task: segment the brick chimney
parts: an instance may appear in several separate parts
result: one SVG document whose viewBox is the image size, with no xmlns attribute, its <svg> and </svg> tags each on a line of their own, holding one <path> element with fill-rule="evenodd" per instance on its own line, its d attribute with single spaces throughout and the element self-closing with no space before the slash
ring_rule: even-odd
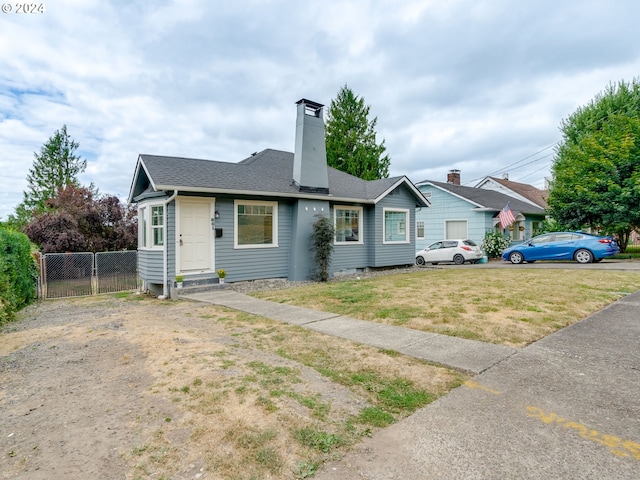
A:
<svg viewBox="0 0 640 480">
<path fill-rule="evenodd" d="M 447 177 L 447 183 L 455 185 L 459 185 L 461 184 L 460 179 L 460 170 L 453 169 L 448 172 Z"/>
<path fill-rule="evenodd" d="M 297 102 L 296 134 L 293 169 L 293 183 L 299 191 L 318 193 L 329 193 L 324 122 L 323 121 L 323 105 L 306 99 L 302 99 Z"/>
</svg>

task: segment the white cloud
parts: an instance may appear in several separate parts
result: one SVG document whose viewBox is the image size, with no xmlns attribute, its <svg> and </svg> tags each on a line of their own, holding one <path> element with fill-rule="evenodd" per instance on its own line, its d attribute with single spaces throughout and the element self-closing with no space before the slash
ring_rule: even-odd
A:
<svg viewBox="0 0 640 480">
<path fill-rule="evenodd" d="M 21 200 L 33 154 L 64 123 L 89 162 L 81 181 L 95 183 L 103 192 L 126 196 L 139 152 L 237 161 L 263 148 L 294 149 L 295 101 L 303 97 L 328 104 L 345 82 L 365 100 L 378 120 L 378 141 L 385 139 L 393 175 L 406 174 L 413 180 L 443 180 L 451 167 L 461 169 L 464 182 L 511 165 L 559 140 L 560 121 L 612 82 L 632 79 L 640 69 L 640 44 L 633 42 L 640 5 L 633 0 L 597 1 L 568 0 L 563 2 L 409 0 L 401 3 L 383 0 L 238 2 L 178 1 L 60 1 L 47 5 L 47 12 L 38 16 L 0 15 L 0 218 L 5 218 Z M 514 170 L 510 178 L 528 175 L 529 183 L 542 182 L 549 157 Z"/>
</svg>

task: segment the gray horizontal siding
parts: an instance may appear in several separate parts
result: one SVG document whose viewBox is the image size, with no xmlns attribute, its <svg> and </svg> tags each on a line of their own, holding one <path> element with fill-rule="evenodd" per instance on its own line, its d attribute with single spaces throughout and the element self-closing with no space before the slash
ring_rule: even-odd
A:
<svg viewBox="0 0 640 480">
<path fill-rule="evenodd" d="M 373 234 L 374 229 L 371 224 L 372 214 L 374 207 L 370 206 L 363 206 L 363 215 L 362 232 L 359 232 L 363 239 L 363 244 L 334 245 L 331 260 L 330 271 L 332 274 L 355 269 L 363 269 L 370 266 L 370 253 L 374 235 Z M 334 209 L 332 204 L 331 213 L 332 222 L 334 218 Z M 344 206 L 349 204 L 338 203 L 339 206 Z"/>
<path fill-rule="evenodd" d="M 284 278 L 288 277 L 291 226 L 291 204 L 278 200 L 278 247 L 268 248 L 262 248 L 234 249 L 234 197 L 216 197 L 216 210 L 220 213 L 220 217 L 216 220 L 216 228 L 222 228 L 222 237 L 215 239 L 215 263 L 216 269 L 224 269 L 227 273 L 226 281 L 232 282 L 268 278 Z M 266 197 L 259 200 L 271 200 Z"/>
<path fill-rule="evenodd" d="M 372 257 L 371 267 L 381 267 L 401 265 L 409 265 L 415 263 L 415 211 L 416 199 L 406 186 L 402 186 L 395 192 L 388 195 L 376 205 L 374 216 L 374 232 L 375 238 L 373 244 L 374 249 Z M 396 244 L 384 244 L 383 232 L 384 218 L 384 208 L 390 208 L 409 209 L 409 215 L 407 227 L 410 241 L 408 243 Z"/>
<path fill-rule="evenodd" d="M 144 281 L 150 283 L 163 283 L 164 279 L 163 276 L 163 252 L 160 250 L 138 250 L 138 276 Z"/>
</svg>

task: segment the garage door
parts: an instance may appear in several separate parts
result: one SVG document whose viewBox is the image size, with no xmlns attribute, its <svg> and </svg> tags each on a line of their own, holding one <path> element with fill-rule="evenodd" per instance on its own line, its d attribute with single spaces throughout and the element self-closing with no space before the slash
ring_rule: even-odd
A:
<svg viewBox="0 0 640 480">
<path fill-rule="evenodd" d="M 446 239 L 463 239 L 467 238 L 467 232 L 468 232 L 466 220 L 459 220 L 455 221 L 445 221 L 445 229 Z"/>
</svg>

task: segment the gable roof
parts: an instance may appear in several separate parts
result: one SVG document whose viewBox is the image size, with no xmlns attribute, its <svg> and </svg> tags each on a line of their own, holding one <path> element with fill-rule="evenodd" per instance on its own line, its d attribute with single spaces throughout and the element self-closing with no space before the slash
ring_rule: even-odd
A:
<svg viewBox="0 0 640 480">
<path fill-rule="evenodd" d="M 479 209 L 500 211 L 509 203 L 510 207 L 514 213 L 533 214 L 542 215 L 545 213 L 543 209 L 499 192 L 492 190 L 456 185 L 448 183 L 425 180 L 418 183 L 417 186 L 430 185 L 452 194 L 475 205 Z"/>
<path fill-rule="evenodd" d="M 140 154 L 129 194 L 129 202 L 134 202 L 153 192 L 170 191 L 197 192 L 322 199 L 367 203 L 376 203 L 397 187 L 404 184 L 411 190 L 419 206 L 429 206 L 429 202 L 406 176 L 401 176 L 371 181 L 367 181 L 332 168 L 328 166 L 329 193 L 300 192 L 294 185 L 292 179 L 294 153 L 267 149 L 236 163 L 177 157 Z"/>
<path fill-rule="evenodd" d="M 518 195 L 519 195 L 544 209 L 548 207 L 547 201 L 546 200 L 548 196 L 548 191 L 539 189 L 531 185 L 523 183 L 512 181 L 506 179 L 488 176 L 476 185 L 477 188 L 482 188 L 491 181 Z"/>
</svg>

